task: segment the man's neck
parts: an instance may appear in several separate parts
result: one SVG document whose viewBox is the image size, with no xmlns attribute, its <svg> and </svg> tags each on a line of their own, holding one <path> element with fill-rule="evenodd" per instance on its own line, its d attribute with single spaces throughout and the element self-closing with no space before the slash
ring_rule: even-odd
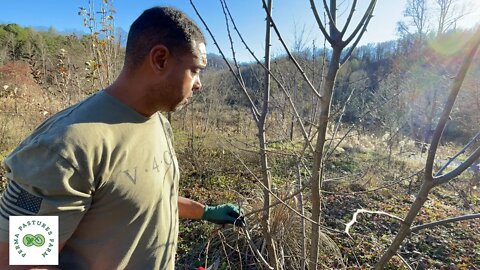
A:
<svg viewBox="0 0 480 270">
<path fill-rule="evenodd" d="M 157 111 L 148 108 L 144 89 L 147 87 L 144 84 L 144 80 L 138 78 L 135 74 L 131 74 L 122 70 L 122 71 L 116 80 L 109 86 L 105 90 L 108 94 L 131 108 L 144 116 L 149 117 L 153 115 Z"/>
</svg>

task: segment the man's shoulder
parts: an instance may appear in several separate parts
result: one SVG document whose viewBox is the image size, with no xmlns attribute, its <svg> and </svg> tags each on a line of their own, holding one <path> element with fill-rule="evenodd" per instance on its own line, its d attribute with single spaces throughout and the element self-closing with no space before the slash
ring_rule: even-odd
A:
<svg viewBox="0 0 480 270">
<path fill-rule="evenodd" d="M 95 98 L 96 94 L 89 97 L 75 104 L 60 111 L 48 118 L 35 129 L 28 137 L 24 139 L 12 153 L 14 153 L 22 149 L 36 147 L 45 147 L 52 150 L 63 148 L 67 145 L 73 143 L 82 144 L 92 140 L 92 138 L 97 138 L 99 130 L 95 127 L 93 127 L 100 115 L 91 110 L 91 103 L 96 103 Z"/>
</svg>

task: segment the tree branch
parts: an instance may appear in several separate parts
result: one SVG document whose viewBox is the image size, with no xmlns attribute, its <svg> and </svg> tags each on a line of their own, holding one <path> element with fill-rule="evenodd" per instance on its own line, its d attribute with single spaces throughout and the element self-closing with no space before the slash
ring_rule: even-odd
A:
<svg viewBox="0 0 480 270">
<path fill-rule="evenodd" d="M 332 147 L 331 149 L 332 144 L 340 126 L 342 118 L 344 115 L 346 108 L 347 105 L 356 89 L 357 88 L 353 87 L 349 95 L 343 105 L 341 110 L 340 115 L 335 125 L 333 134 L 332 135 L 332 140 L 331 140 L 326 148 L 329 151 L 325 151 L 325 155 L 324 156 L 325 160 L 328 160 L 335 150 L 343 140 L 343 139 L 338 142 L 333 149 Z"/>
<path fill-rule="evenodd" d="M 344 41 L 342 45 L 343 47 L 349 44 L 357 35 L 360 30 L 363 32 L 359 35 L 362 36 L 370 19 L 372 15 L 376 4 L 376 0 L 371 0 L 370 4 L 361 20 L 354 31 L 352 33 L 349 38 L 348 38 Z"/>
<path fill-rule="evenodd" d="M 397 185 L 401 183 L 407 179 L 409 179 L 413 177 L 423 171 L 423 169 L 422 169 L 406 177 L 399 179 L 392 183 L 372 189 L 363 191 L 354 192 L 344 193 L 340 193 L 325 191 L 322 190 L 322 193 L 327 194 L 337 195 L 339 196 L 356 195 L 370 193 L 383 189 L 389 188 L 393 186 Z M 327 182 L 329 181 L 324 181 Z"/>
<path fill-rule="evenodd" d="M 229 21 L 227 16 L 226 9 L 226 4 L 225 0 L 220 0 L 221 6 L 222 6 L 222 10 L 224 14 L 226 24 L 227 32 L 230 41 L 231 47 L 232 55 L 235 66 L 236 67 L 239 78 L 242 83 L 242 84 L 245 88 L 245 83 L 236 58 L 236 55 L 234 47 L 234 43 L 231 35 L 230 28 L 228 21 Z"/>
<path fill-rule="evenodd" d="M 450 164 L 452 162 L 459 156 L 465 153 L 466 149 L 467 149 L 475 142 L 480 138 L 480 132 L 478 132 L 474 137 L 474 138 L 467 143 L 459 152 L 452 157 L 448 159 L 448 160 L 439 170 L 435 175 L 436 176 L 441 176 L 441 175 L 443 172 Z"/>
<path fill-rule="evenodd" d="M 396 255 L 399 257 L 409 270 L 413 270 L 413 266 L 412 268 L 408 263 L 409 262 L 398 253 Z"/>
<path fill-rule="evenodd" d="M 334 40 L 332 38 L 328 33 L 319 16 L 314 0 L 310 0 L 311 7 L 318 25 L 326 40 L 332 45 L 334 44 Z"/>
<path fill-rule="evenodd" d="M 245 228 L 241 228 L 245 235 L 245 237 L 250 245 L 251 248 L 258 257 L 261 262 L 269 269 L 273 270 L 274 268 L 268 264 L 268 263 L 264 257 L 263 257 L 253 241 L 250 236 L 247 229 Z"/>
<path fill-rule="evenodd" d="M 465 77 L 469 68 L 480 45 L 480 26 L 476 31 L 469 43 L 471 47 L 469 51 L 465 57 L 459 72 L 455 78 L 453 84 L 452 89 L 450 93 L 439 121 L 435 130 L 429 150 L 425 167 L 425 175 L 428 181 L 433 181 L 432 171 L 433 173 L 433 165 L 439 143 L 454 104 L 460 90 Z M 445 175 L 437 178 L 437 182 L 443 183 L 450 180 Z M 454 172 L 450 173 L 448 177 L 457 175 L 463 171 L 458 168 Z M 469 159 L 476 154 L 480 154 L 480 150 L 478 148 Z"/>
<path fill-rule="evenodd" d="M 470 50 L 463 61 L 462 65 L 450 92 L 448 99 L 436 128 L 432 141 L 431 146 L 428 152 L 427 161 L 425 167 L 424 180 L 415 200 L 411 206 L 397 234 L 388 248 L 376 264 L 374 269 L 378 270 L 383 269 L 391 258 L 397 251 L 404 240 L 410 233 L 413 222 L 419 213 L 427 199 L 429 193 L 434 186 L 433 175 L 432 176 L 434 158 L 435 158 L 437 148 L 454 103 L 466 74 L 470 66 L 476 52 L 480 44 L 480 28 L 478 28 L 476 32 L 465 48 L 472 46 Z M 448 182 L 450 179 L 446 179 Z"/>
<path fill-rule="evenodd" d="M 480 218 L 480 213 L 476 213 L 478 214 L 472 214 L 460 216 L 458 217 L 450 218 L 438 221 L 420 225 L 415 226 L 411 228 L 411 232 L 417 232 L 423 229 L 430 228 L 442 225 L 449 223 L 460 221 L 473 219 Z"/>
<path fill-rule="evenodd" d="M 457 167 L 453 170 L 443 175 L 436 177 L 433 178 L 434 184 L 436 186 L 443 184 L 449 181 L 460 174 L 471 166 L 474 162 L 480 158 L 480 147 L 478 147 L 468 158 Z"/>
<path fill-rule="evenodd" d="M 348 27 L 350 23 L 352 18 L 353 18 L 353 14 L 354 14 L 357 2 L 357 0 L 354 0 L 352 4 L 352 6 L 349 15 L 343 28 L 341 32 L 341 36 L 343 36 L 345 34 Z"/>
<path fill-rule="evenodd" d="M 332 14 L 331 7 L 329 7 L 326 1 L 327 0 L 323 0 L 324 8 L 327 15 L 329 19 L 330 23 L 330 24 L 335 31 L 338 32 L 338 30 L 336 26 L 335 10 L 334 11 Z M 336 8 L 336 6 L 334 6 L 333 9 L 337 9 Z"/>
<path fill-rule="evenodd" d="M 355 41 L 349 49 L 349 50 L 344 57 L 340 62 L 340 64 L 342 64 L 346 62 L 350 57 L 356 47 L 366 31 L 366 29 L 368 25 L 370 20 L 373 16 L 369 16 L 360 33 Z"/>
</svg>

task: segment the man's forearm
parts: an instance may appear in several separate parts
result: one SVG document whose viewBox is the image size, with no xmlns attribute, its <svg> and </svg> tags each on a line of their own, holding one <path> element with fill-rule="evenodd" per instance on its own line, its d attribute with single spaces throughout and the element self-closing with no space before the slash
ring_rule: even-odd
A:
<svg viewBox="0 0 480 270">
<path fill-rule="evenodd" d="M 198 202 L 182 197 L 178 197 L 178 205 L 179 217 L 185 219 L 192 219 L 197 220 L 202 218 L 204 211 L 205 206 L 202 204 Z"/>
</svg>

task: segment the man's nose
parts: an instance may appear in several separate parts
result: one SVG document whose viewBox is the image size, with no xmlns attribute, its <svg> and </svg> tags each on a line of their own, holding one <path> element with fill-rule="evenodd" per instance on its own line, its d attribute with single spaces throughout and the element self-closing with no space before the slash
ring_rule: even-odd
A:
<svg viewBox="0 0 480 270">
<path fill-rule="evenodd" d="M 192 90 L 196 91 L 194 90 L 200 90 L 202 86 L 200 79 L 200 76 L 197 76 L 194 82 L 192 89 Z"/>
</svg>

